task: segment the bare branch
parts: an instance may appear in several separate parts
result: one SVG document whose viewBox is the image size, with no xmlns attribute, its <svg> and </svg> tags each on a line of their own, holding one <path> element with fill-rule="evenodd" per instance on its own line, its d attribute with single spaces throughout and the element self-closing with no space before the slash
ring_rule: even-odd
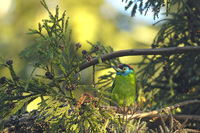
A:
<svg viewBox="0 0 200 133">
<path fill-rule="evenodd" d="M 173 47 L 167 48 L 151 49 L 137 49 L 123 50 L 109 53 L 101 56 L 101 59 L 103 63 L 104 61 L 119 57 L 127 56 L 131 56 L 136 55 L 134 56 L 143 55 L 166 55 L 182 53 L 191 52 L 200 52 L 200 46 L 190 46 L 186 47 Z M 80 71 L 81 71 L 93 65 L 95 65 L 99 63 L 98 61 L 99 59 L 97 57 L 92 60 L 93 61 L 82 63 L 84 64 L 80 65 Z M 62 74 L 58 77 L 63 77 L 63 74 Z M 51 82 L 48 83 L 52 83 L 52 80 Z"/>
<path fill-rule="evenodd" d="M 185 121 L 183 120 L 188 119 L 188 122 L 200 122 L 200 115 L 179 115 L 175 114 L 177 115 L 173 115 L 171 116 L 179 121 Z M 149 119 L 147 120 L 153 119 L 155 121 L 159 118 L 161 117 L 157 114 L 158 115 L 154 115 L 146 117 L 145 119 Z M 165 119 L 169 118 L 169 115 L 163 114 L 161 114 L 162 118 Z"/>
<path fill-rule="evenodd" d="M 127 56 L 131 56 L 136 55 L 134 56 L 143 55 L 166 55 L 182 53 L 191 52 L 200 52 L 200 46 L 190 46 L 186 47 L 173 47 L 167 48 L 151 49 L 137 49 L 123 50 L 110 53 L 106 54 L 101 56 L 101 60 L 104 61 L 119 57 Z M 98 58 L 94 58 L 92 61 L 88 62 L 85 63 L 80 66 L 80 71 L 86 68 L 99 63 L 98 60 Z"/>
<path fill-rule="evenodd" d="M 127 118 L 143 118 L 147 117 L 152 118 L 149 116 L 154 116 L 158 117 L 157 115 L 160 113 L 170 111 L 168 110 L 173 110 L 179 107 L 191 104 L 200 103 L 200 100 L 188 100 L 190 101 L 181 102 L 177 104 L 167 107 L 161 109 L 148 112 L 141 112 L 137 113 L 137 112 L 134 114 L 127 115 Z M 118 108 L 114 106 L 100 106 L 104 109 L 111 109 L 115 111 L 115 112 L 119 112 L 118 116 L 120 116 L 125 115 L 121 112 L 118 111 L 120 111 L 119 108 Z M 195 120 L 198 121 L 200 121 L 200 119 L 197 119 L 200 118 L 200 117 L 196 117 L 197 118 Z M 190 117 L 191 119 L 196 118 L 194 117 Z"/>
</svg>

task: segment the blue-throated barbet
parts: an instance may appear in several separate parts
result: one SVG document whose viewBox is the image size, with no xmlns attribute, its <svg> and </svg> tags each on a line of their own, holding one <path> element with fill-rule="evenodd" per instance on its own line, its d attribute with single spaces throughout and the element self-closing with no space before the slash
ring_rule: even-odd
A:
<svg viewBox="0 0 200 133">
<path fill-rule="evenodd" d="M 113 84 L 111 92 L 111 100 L 111 105 L 115 105 L 112 101 L 115 101 L 119 106 L 123 106 L 125 102 L 126 107 L 127 106 L 130 106 L 134 102 L 136 94 L 136 85 L 135 72 L 133 68 L 129 65 L 123 64 L 120 65 L 116 67 L 112 67 L 114 68 L 116 72 L 116 76 L 114 81 Z"/>
</svg>

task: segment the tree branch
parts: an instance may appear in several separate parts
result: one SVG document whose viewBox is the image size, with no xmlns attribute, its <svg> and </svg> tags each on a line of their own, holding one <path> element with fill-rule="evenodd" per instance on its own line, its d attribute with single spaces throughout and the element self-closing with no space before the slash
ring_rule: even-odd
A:
<svg viewBox="0 0 200 133">
<path fill-rule="evenodd" d="M 177 115 L 172 115 L 172 117 L 179 121 L 185 121 L 183 120 L 188 119 L 188 122 L 200 122 L 200 115 L 179 115 L 175 114 Z M 157 121 L 155 120 L 159 121 L 160 116 L 158 114 L 156 115 L 149 116 L 144 118 L 147 120 L 153 119 L 151 120 L 155 121 Z M 169 118 L 169 115 L 163 114 L 161 114 L 161 115 L 164 120 Z"/>
<path fill-rule="evenodd" d="M 137 49 L 123 50 L 110 53 L 106 54 L 101 56 L 101 60 L 104 61 L 119 57 L 125 56 L 140 55 L 168 55 L 181 53 L 192 52 L 200 52 L 200 46 L 189 46 L 187 47 L 173 47 L 167 48 L 151 49 Z M 80 71 L 86 68 L 99 63 L 98 60 L 98 58 L 94 58 L 92 61 L 84 63 L 80 66 Z"/>
<path fill-rule="evenodd" d="M 168 110 L 173 110 L 182 106 L 188 105 L 191 104 L 200 103 L 200 100 L 191 100 L 189 101 L 181 102 L 171 106 L 167 107 L 157 110 L 156 110 L 149 112 L 141 113 L 133 115 L 132 117 L 137 118 L 143 118 L 148 116 L 155 115 L 160 113 L 170 111 Z"/>
<path fill-rule="evenodd" d="M 173 47 L 167 48 L 151 49 L 137 49 L 123 50 L 109 53 L 101 56 L 101 59 L 103 63 L 104 61 L 119 57 L 128 56 L 136 55 L 134 56 L 143 55 L 166 55 L 182 53 L 191 52 L 200 52 L 200 46 L 190 46 L 186 47 Z M 95 65 L 99 63 L 98 60 L 99 57 L 95 57 L 97 58 L 93 58 L 92 61 L 86 62 L 81 65 L 80 66 L 80 71 L 81 71 L 93 65 Z M 58 77 L 63 77 L 63 74 L 62 74 Z M 48 83 L 52 83 L 52 80 L 51 82 Z"/>
<path fill-rule="evenodd" d="M 168 110 L 173 110 L 179 107 L 191 104 L 200 103 L 200 100 L 188 100 L 190 101 L 181 102 L 177 104 L 167 107 L 157 110 L 155 110 L 148 112 L 141 112 L 137 113 L 137 112 L 134 114 L 127 114 L 126 117 L 129 118 L 133 119 L 136 118 L 144 118 L 152 116 L 154 116 L 160 113 L 170 111 Z M 123 116 L 124 114 L 124 113 L 120 111 L 124 109 L 119 109 L 118 107 L 114 106 L 102 106 L 104 105 L 100 106 L 104 109 L 111 109 L 115 112 L 119 112 L 118 115 L 119 116 Z M 199 122 L 200 120 L 200 119 L 196 118 L 198 119 Z"/>
</svg>

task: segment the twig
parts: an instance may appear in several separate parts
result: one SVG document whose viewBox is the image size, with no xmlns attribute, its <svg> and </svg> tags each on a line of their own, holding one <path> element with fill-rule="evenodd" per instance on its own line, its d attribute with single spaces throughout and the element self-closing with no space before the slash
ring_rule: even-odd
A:
<svg viewBox="0 0 200 133">
<path fill-rule="evenodd" d="M 95 89 L 95 65 L 93 65 L 93 85 Z"/>
<path fill-rule="evenodd" d="M 200 115 L 179 115 L 175 114 L 177 115 L 172 115 L 173 120 L 174 119 L 177 119 L 179 121 L 185 121 L 183 120 L 188 119 L 188 122 L 200 122 Z M 160 117 L 157 113 L 156 115 L 152 115 L 144 118 L 144 120 L 151 120 L 155 121 L 159 119 L 157 118 L 161 118 Z M 163 114 L 161 114 L 162 118 L 164 119 L 168 119 L 169 117 L 169 115 Z"/>
<path fill-rule="evenodd" d="M 95 89 L 95 65 L 93 65 L 93 86 Z M 97 92 L 95 90 L 93 95 L 96 97 L 97 97 Z"/>
<path fill-rule="evenodd" d="M 200 46 L 189 46 L 187 47 L 173 47 L 167 48 L 151 49 L 137 49 L 123 50 L 110 53 L 103 55 L 101 57 L 102 62 L 104 62 L 104 61 L 119 57 L 128 56 L 136 55 L 134 56 L 141 55 L 166 55 L 182 53 L 191 52 L 200 52 Z M 97 57 L 92 60 L 93 61 L 87 62 L 85 63 L 80 66 L 80 71 L 86 68 L 99 63 L 98 60 L 99 57 Z"/>
<path fill-rule="evenodd" d="M 133 118 L 131 119 L 136 118 L 143 118 L 151 116 L 155 115 L 154 116 L 160 113 L 170 111 L 168 110 L 173 110 L 179 107 L 184 106 L 190 104 L 200 103 L 200 100 L 191 100 L 189 101 L 181 102 L 177 104 L 173 105 L 169 107 L 166 107 L 161 109 L 148 112 L 136 113 L 133 115 L 127 115 L 127 118 Z M 111 106 L 100 106 L 104 109 L 111 109 L 115 111 L 115 112 L 119 112 L 119 109 L 117 107 Z M 121 112 L 118 114 L 117 114 L 118 116 L 123 115 Z M 195 120 L 200 121 L 199 117 L 197 117 L 198 118 Z M 191 117 L 191 118 L 195 118 L 196 117 Z"/>
</svg>

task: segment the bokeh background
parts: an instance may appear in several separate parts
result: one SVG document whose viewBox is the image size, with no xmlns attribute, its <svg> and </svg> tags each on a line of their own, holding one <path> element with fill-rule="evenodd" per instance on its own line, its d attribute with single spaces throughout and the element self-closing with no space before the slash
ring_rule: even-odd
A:
<svg viewBox="0 0 200 133">
<path fill-rule="evenodd" d="M 76 43 L 78 42 L 82 44 L 82 49 L 90 49 L 90 45 L 85 41 L 87 40 L 93 43 L 99 42 L 107 46 L 109 45 L 113 47 L 115 51 L 128 49 L 139 48 L 150 48 L 153 40 L 157 33 L 159 29 L 159 25 L 153 26 L 155 22 L 162 18 L 161 14 L 159 19 L 153 20 L 153 15 L 150 10 L 146 16 L 142 15 L 138 12 L 136 13 L 135 17 L 131 17 L 130 14 L 131 10 L 125 11 L 124 8 L 126 4 L 121 2 L 121 0 L 46 0 L 47 3 L 50 9 L 54 14 L 56 6 L 57 4 L 60 9 L 60 16 L 65 9 L 66 13 L 69 18 L 69 26 L 72 31 L 72 43 Z M 20 59 L 20 53 L 27 47 L 34 44 L 35 40 L 37 36 L 27 35 L 28 29 L 37 29 L 38 23 L 41 22 L 43 18 L 48 18 L 48 14 L 47 12 L 40 3 L 40 0 L 0 0 L 0 55 L 6 59 L 10 59 L 14 60 L 14 66 L 16 71 L 20 77 L 26 79 L 30 75 L 32 68 L 28 63 L 28 59 Z M 121 57 L 120 59 L 123 63 L 127 63 L 139 62 L 142 56 L 131 56 L 129 57 Z M 1 66 L 0 68 L 0 77 L 4 76 L 9 77 L 9 71 Z M 90 70 L 84 70 L 83 75 L 85 80 L 84 83 L 90 79 Z M 97 76 L 107 72 L 103 72 L 98 72 Z M 37 69 L 36 73 L 41 73 L 41 71 Z"/>
</svg>

